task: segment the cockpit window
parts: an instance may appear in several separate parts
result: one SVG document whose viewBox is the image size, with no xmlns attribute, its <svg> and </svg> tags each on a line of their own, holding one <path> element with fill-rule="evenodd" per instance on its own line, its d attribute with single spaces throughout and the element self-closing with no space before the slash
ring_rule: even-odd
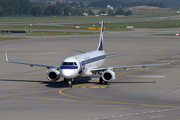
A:
<svg viewBox="0 0 180 120">
<path fill-rule="evenodd" d="M 63 65 L 68 65 L 68 63 L 67 62 L 63 62 Z"/>
<path fill-rule="evenodd" d="M 61 65 L 66 66 L 77 66 L 77 63 L 75 62 L 63 62 L 63 64 Z"/>
<path fill-rule="evenodd" d="M 68 62 L 68 65 L 71 66 L 73 65 L 73 62 Z"/>
</svg>

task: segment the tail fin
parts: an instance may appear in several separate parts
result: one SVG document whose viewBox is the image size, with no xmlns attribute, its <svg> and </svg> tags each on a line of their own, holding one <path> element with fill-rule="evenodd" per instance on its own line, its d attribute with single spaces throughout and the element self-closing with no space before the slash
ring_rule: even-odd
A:
<svg viewBox="0 0 180 120">
<path fill-rule="evenodd" d="M 99 42 L 99 46 L 98 46 L 97 50 L 103 50 L 103 34 L 104 24 L 104 20 L 102 20 L 101 25 L 101 30 Z"/>
</svg>

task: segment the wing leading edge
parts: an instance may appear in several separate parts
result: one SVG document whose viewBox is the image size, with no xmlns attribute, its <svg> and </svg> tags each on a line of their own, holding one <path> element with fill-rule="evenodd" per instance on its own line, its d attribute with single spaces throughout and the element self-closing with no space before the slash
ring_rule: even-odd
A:
<svg viewBox="0 0 180 120">
<path fill-rule="evenodd" d="M 30 63 L 22 62 L 10 61 L 8 60 L 7 51 L 5 51 L 6 57 L 6 62 L 11 63 L 22 64 L 26 65 L 30 65 L 31 67 L 36 66 L 47 67 L 48 69 L 51 68 L 58 68 L 59 70 L 60 66 L 49 65 L 43 64 Z"/>
<path fill-rule="evenodd" d="M 138 51 L 136 50 L 130 50 L 128 51 L 124 51 L 118 52 L 108 53 L 104 54 L 107 56 L 111 55 L 124 53 L 129 52 Z"/>
<path fill-rule="evenodd" d="M 161 63 L 149 64 L 145 64 L 133 65 L 119 66 L 105 67 L 98 68 L 94 68 L 90 71 L 93 72 L 97 72 L 104 71 L 110 69 L 124 68 L 123 69 L 129 68 L 140 67 L 154 66 L 159 65 L 165 65 L 173 63 L 171 62 L 167 63 Z"/>
</svg>

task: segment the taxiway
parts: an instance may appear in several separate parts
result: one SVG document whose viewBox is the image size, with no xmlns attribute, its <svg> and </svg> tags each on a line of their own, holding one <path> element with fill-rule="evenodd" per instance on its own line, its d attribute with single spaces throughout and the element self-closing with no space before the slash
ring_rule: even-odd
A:
<svg viewBox="0 0 180 120">
<path fill-rule="evenodd" d="M 30 36 L 30 39 L 12 40 L 0 42 L 0 119 L 5 120 L 58 120 L 97 120 L 101 119 L 106 120 L 131 120 L 129 119 L 138 120 L 180 120 L 180 114 L 180 57 L 178 56 L 180 52 L 180 43 L 179 36 L 164 37 L 148 36 L 150 34 L 164 31 L 163 33 L 175 31 L 174 33 L 179 31 L 179 29 L 150 29 L 135 29 L 134 31 L 120 32 L 109 32 L 105 31 L 104 38 L 104 50 L 107 52 L 114 52 L 130 50 L 138 50 L 138 51 L 107 57 L 104 66 L 128 65 L 135 64 L 158 63 L 167 62 L 171 61 L 175 53 L 177 53 L 174 63 L 170 65 L 156 66 L 151 66 L 145 69 L 141 68 L 123 70 L 117 69 L 115 70 L 117 78 L 112 82 L 108 84 L 98 84 L 98 75 L 91 78 L 75 78 L 73 88 L 68 88 L 67 85 L 60 80 L 55 83 L 52 83 L 47 80 L 45 75 L 48 69 L 40 67 L 33 67 L 8 63 L 5 62 L 5 56 L 4 51 L 8 51 L 9 60 L 15 61 L 39 63 L 43 64 L 60 65 L 64 58 L 65 58 L 79 53 L 72 51 L 72 49 L 86 51 L 90 51 L 96 49 L 98 44 L 99 34 L 93 35 L 51 36 Z"/>
</svg>

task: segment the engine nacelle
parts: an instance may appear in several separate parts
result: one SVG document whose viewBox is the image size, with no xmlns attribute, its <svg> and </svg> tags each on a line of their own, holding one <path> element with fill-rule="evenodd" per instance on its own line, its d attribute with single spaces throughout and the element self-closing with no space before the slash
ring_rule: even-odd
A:
<svg viewBox="0 0 180 120">
<path fill-rule="evenodd" d="M 102 73 L 102 79 L 107 82 L 113 81 L 115 78 L 115 73 L 113 71 L 109 70 L 105 71 Z"/>
<path fill-rule="evenodd" d="M 47 79 L 50 81 L 56 81 L 60 79 L 60 73 L 57 69 L 53 69 L 49 71 L 48 71 L 46 75 Z"/>
</svg>

